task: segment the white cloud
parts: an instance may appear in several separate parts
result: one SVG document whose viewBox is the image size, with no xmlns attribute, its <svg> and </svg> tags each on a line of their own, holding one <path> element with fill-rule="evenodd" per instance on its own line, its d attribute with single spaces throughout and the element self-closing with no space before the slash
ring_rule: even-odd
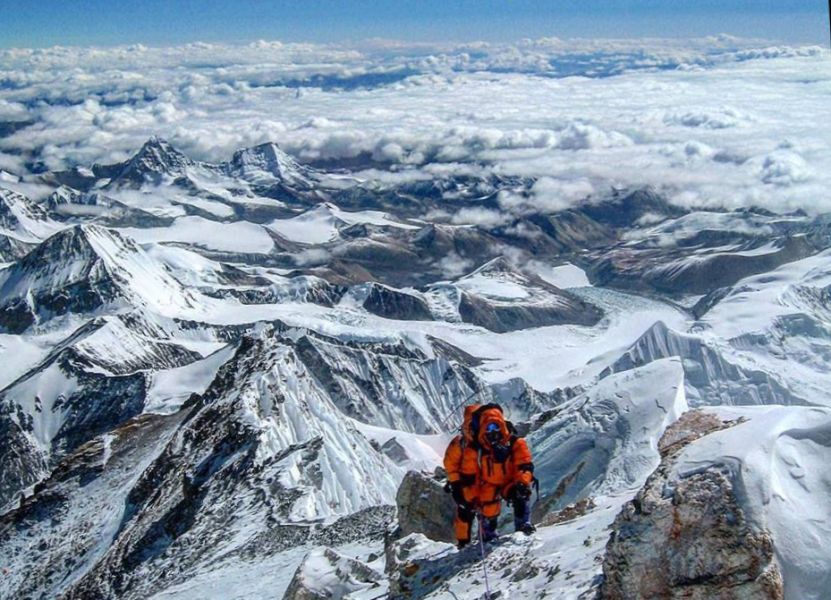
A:
<svg viewBox="0 0 831 600">
<path fill-rule="evenodd" d="M 545 214 L 557 212 L 571 207 L 595 193 L 595 186 L 585 178 L 571 179 L 557 178 L 542 176 L 536 180 L 529 190 L 522 190 L 516 191 L 504 190 L 499 193 L 498 200 L 500 207 L 505 211 L 517 216 L 539 213 Z"/>
<path fill-rule="evenodd" d="M 514 213 L 558 210 L 610 186 L 655 186 L 680 203 L 698 206 L 740 206 L 754 204 L 773 209 L 831 210 L 827 190 L 831 184 L 831 128 L 826 115 L 831 63 L 822 49 L 771 47 L 764 43 L 723 36 L 698 40 L 525 40 L 512 44 L 417 44 L 376 40 L 352 47 L 262 41 L 245 45 L 193 44 L 179 47 L 61 48 L 0 50 L 0 120 L 33 120 L 34 124 L 0 138 L 4 167 L 19 172 L 29 156 L 51 167 L 121 161 L 156 133 L 197 159 L 217 161 L 229 158 L 235 149 L 272 140 L 305 161 L 367 156 L 405 168 L 397 172 L 366 171 L 361 174 L 388 183 L 457 173 L 538 178 L 530 193 L 501 195 L 500 206 Z M 496 222 L 494 215 L 458 213 L 452 218 Z"/>
<path fill-rule="evenodd" d="M 15 156 L 0 152 L 0 169 L 10 173 L 19 173 L 24 172 L 25 169 L 23 160 L 19 156 Z"/>
<path fill-rule="evenodd" d="M 451 218 L 451 222 L 455 224 L 470 225 L 475 225 L 487 228 L 491 228 L 506 224 L 511 220 L 509 215 L 503 212 L 480 207 L 465 207 L 455 212 Z"/>
<path fill-rule="evenodd" d="M 329 262 L 331 258 L 331 254 L 327 250 L 320 248 L 308 248 L 296 253 L 291 256 L 296 265 L 302 267 L 323 265 Z"/>
<path fill-rule="evenodd" d="M 451 252 L 436 263 L 445 278 L 456 278 L 469 272 L 474 265 L 473 261 L 462 257 L 455 252 Z"/>
<path fill-rule="evenodd" d="M 767 155 L 760 159 L 759 175 L 762 182 L 780 186 L 790 186 L 810 179 L 812 173 L 810 168 L 800 155 L 792 151 L 778 150 Z"/>
</svg>

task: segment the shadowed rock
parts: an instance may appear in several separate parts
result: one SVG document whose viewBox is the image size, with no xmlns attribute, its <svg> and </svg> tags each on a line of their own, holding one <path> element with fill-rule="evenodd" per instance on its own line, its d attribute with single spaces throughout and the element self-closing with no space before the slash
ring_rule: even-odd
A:
<svg viewBox="0 0 831 600">
<path fill-rule="evenodd" d="M 442 483 L 430 477 L 415 471 L 409 471 L 405 476 L 399 489 L 396 499 L 400 532 L 403 537 L 413 533 L 420 533 L 435 541 L 455 542 L 452 524 L 455 512 L 455 506 L 450 495 L 444 491 Z"/>
<path fill-rule="evenodd" d="M 433 320 L 430 310 L 426 302 L 420 297 L 377 284 L 371 284 L 363 306 L 369 312 L 385 318 L 401 320 Z"/>
</svg>

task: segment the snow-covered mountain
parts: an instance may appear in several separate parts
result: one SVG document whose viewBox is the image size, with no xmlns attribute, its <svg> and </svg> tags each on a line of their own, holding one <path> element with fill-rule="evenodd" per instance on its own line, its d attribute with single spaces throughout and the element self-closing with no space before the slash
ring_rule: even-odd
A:
<svg viewBox="0 0 831 600">
<path fill-rule="evenodd" d="M 508 597 L 752 597 L 824 599 L 831 554 L 821 542 L 831 524 L 831 488 L 823 470 L 828 461 L 831 398 L 825 382 L 830 349 L 831 236 L 828 217 L 757 210 L 688 210 L 651 189 L 609 190 L 562 210 L 500 211 L 506 193 L 526 198 L 536 181 L 513 177 L 440 174 L 430 181 L 313 169 L 270 144 L 239 150 L 227 162 L 212 164 L 191 159 L 164 140 L 152 138 L 127 161 L 0 181 L 0 543 L 0 597 L 125 598 L 412 598 L 482 598 L 481 555 L 414 534 L 398 539 L 395 526 L 398 487 L 408 469 L 425 470 L 428 484 L 467 402 L 499 401 L 530 442 L 541 484 L 535 537 L 506 536 L 484 559 L 493 589 Z"/>
</svg>

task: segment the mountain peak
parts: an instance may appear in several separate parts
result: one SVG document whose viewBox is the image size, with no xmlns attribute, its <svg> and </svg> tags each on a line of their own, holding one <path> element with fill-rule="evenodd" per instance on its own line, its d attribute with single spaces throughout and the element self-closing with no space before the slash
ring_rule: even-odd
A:
<svg viewBox="0 0 831 600">
<path fill-rule="evenodd" d="M 114 179 L 115 181 L 139 184 L 149 181 L 158 184 L 165 175 L 176 177 L 185 175 L 187 168 L 195 164 L 192 160 L 172 146 L 169 142 L 157 136 L 153 136 L 147 140 L 136 154 L 124 164 L 122 169 Z"/>
<path fill-rule="evenodd" d="M 133 241 L 123 237 L 117 232 L 95 224 L 79 224 L 61 230 L 47 239 L 34 250 L 31 255 L 24 258 L 20 264 L 34 267 L 40 264 L 47 265 L 54 265 L 78 260 L 91 261 L 97 258 L 105 259 L 114 255 L 120 251 L 139 250 Z M 109 251 L 102 251 L 106 247 Z"/>
<path fill-rule="evenodd" d="M 519 274 L 518 270 L 514 267 L 506 257 L 502 256 L 498 256 L 488 261 L 464 277 L 469 277 L 477 275 L 499 274 L 506 273 Z"/>
<path fill-rule="evenodd" d="M 22 332 L 32 324 L 69 312 L 80 313 L 90 312 L 112 302 L 126 303 L 135 307 L 146 307 L 163 313 L 167 310 L 186 308 L 192 306 L 192 295 L 158 263 L 154 260 L 135 242 L 117 232 L 98 225 L 82 224 L 64 229 L 53 235 L 16 263 L 0 273 L 0 329 L 16 333 Z"/>
<path fill-rule="evenodd" d="M 275 180 L 282 181 L 294 185 L 300 184 L 307 185 L 311 170 L 301 165 L 287 153 L 280 149 L 278 145 L 272 142 L 268 142 L 249 148 L 241 149 L 235 152 L 229 165 L 229 169 L 232 174 L 257 183 L 263 183 Z"/>
<path fill-rule="evenodd" d="M 0 188 L 0 232 L 13 232 L 16 236 L 32 241 L 39 240 L 48 231 L 47 216 L 43 209 L 26 196 L 15 191 L 5 188 Z"/>
</svg>

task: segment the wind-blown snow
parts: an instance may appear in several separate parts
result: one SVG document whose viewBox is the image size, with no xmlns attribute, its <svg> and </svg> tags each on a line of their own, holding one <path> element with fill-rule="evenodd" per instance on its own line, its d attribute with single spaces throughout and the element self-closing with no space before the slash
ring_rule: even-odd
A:
<svg viewBox="0 0 831 600">
<path fill-rule="evenodd" d="M 392 439 L 404 448 L 408 459 L 399 465 L 407 470 L 432 471 L 437 467 L 442 465 L 444 453 L 452 437 L 450 433 L 431 435 L 422 435 L 379 427 L 353 420 L 354 426 L 369 439 L 374 441 L 381 447 Z"/>
<path fill-rule="evenodd" d="M 658 442 L 665 429 L 681 416 L 688 408 L 684 391 L 684 376 L 679 359 L 666 359 L 604 379 L 584 395 L 579 396 L 561 407 L 563 412 L 528 438 L 536 454 L 535 465 L 546 491 L 552 492 L 567 477 L 577 473 L 573 489 L 564 488 L 565 496 L 559 501 L 564 505 L 591 494 L 606 495 L 637 490 L 659 463 Z"/>
</svg>

